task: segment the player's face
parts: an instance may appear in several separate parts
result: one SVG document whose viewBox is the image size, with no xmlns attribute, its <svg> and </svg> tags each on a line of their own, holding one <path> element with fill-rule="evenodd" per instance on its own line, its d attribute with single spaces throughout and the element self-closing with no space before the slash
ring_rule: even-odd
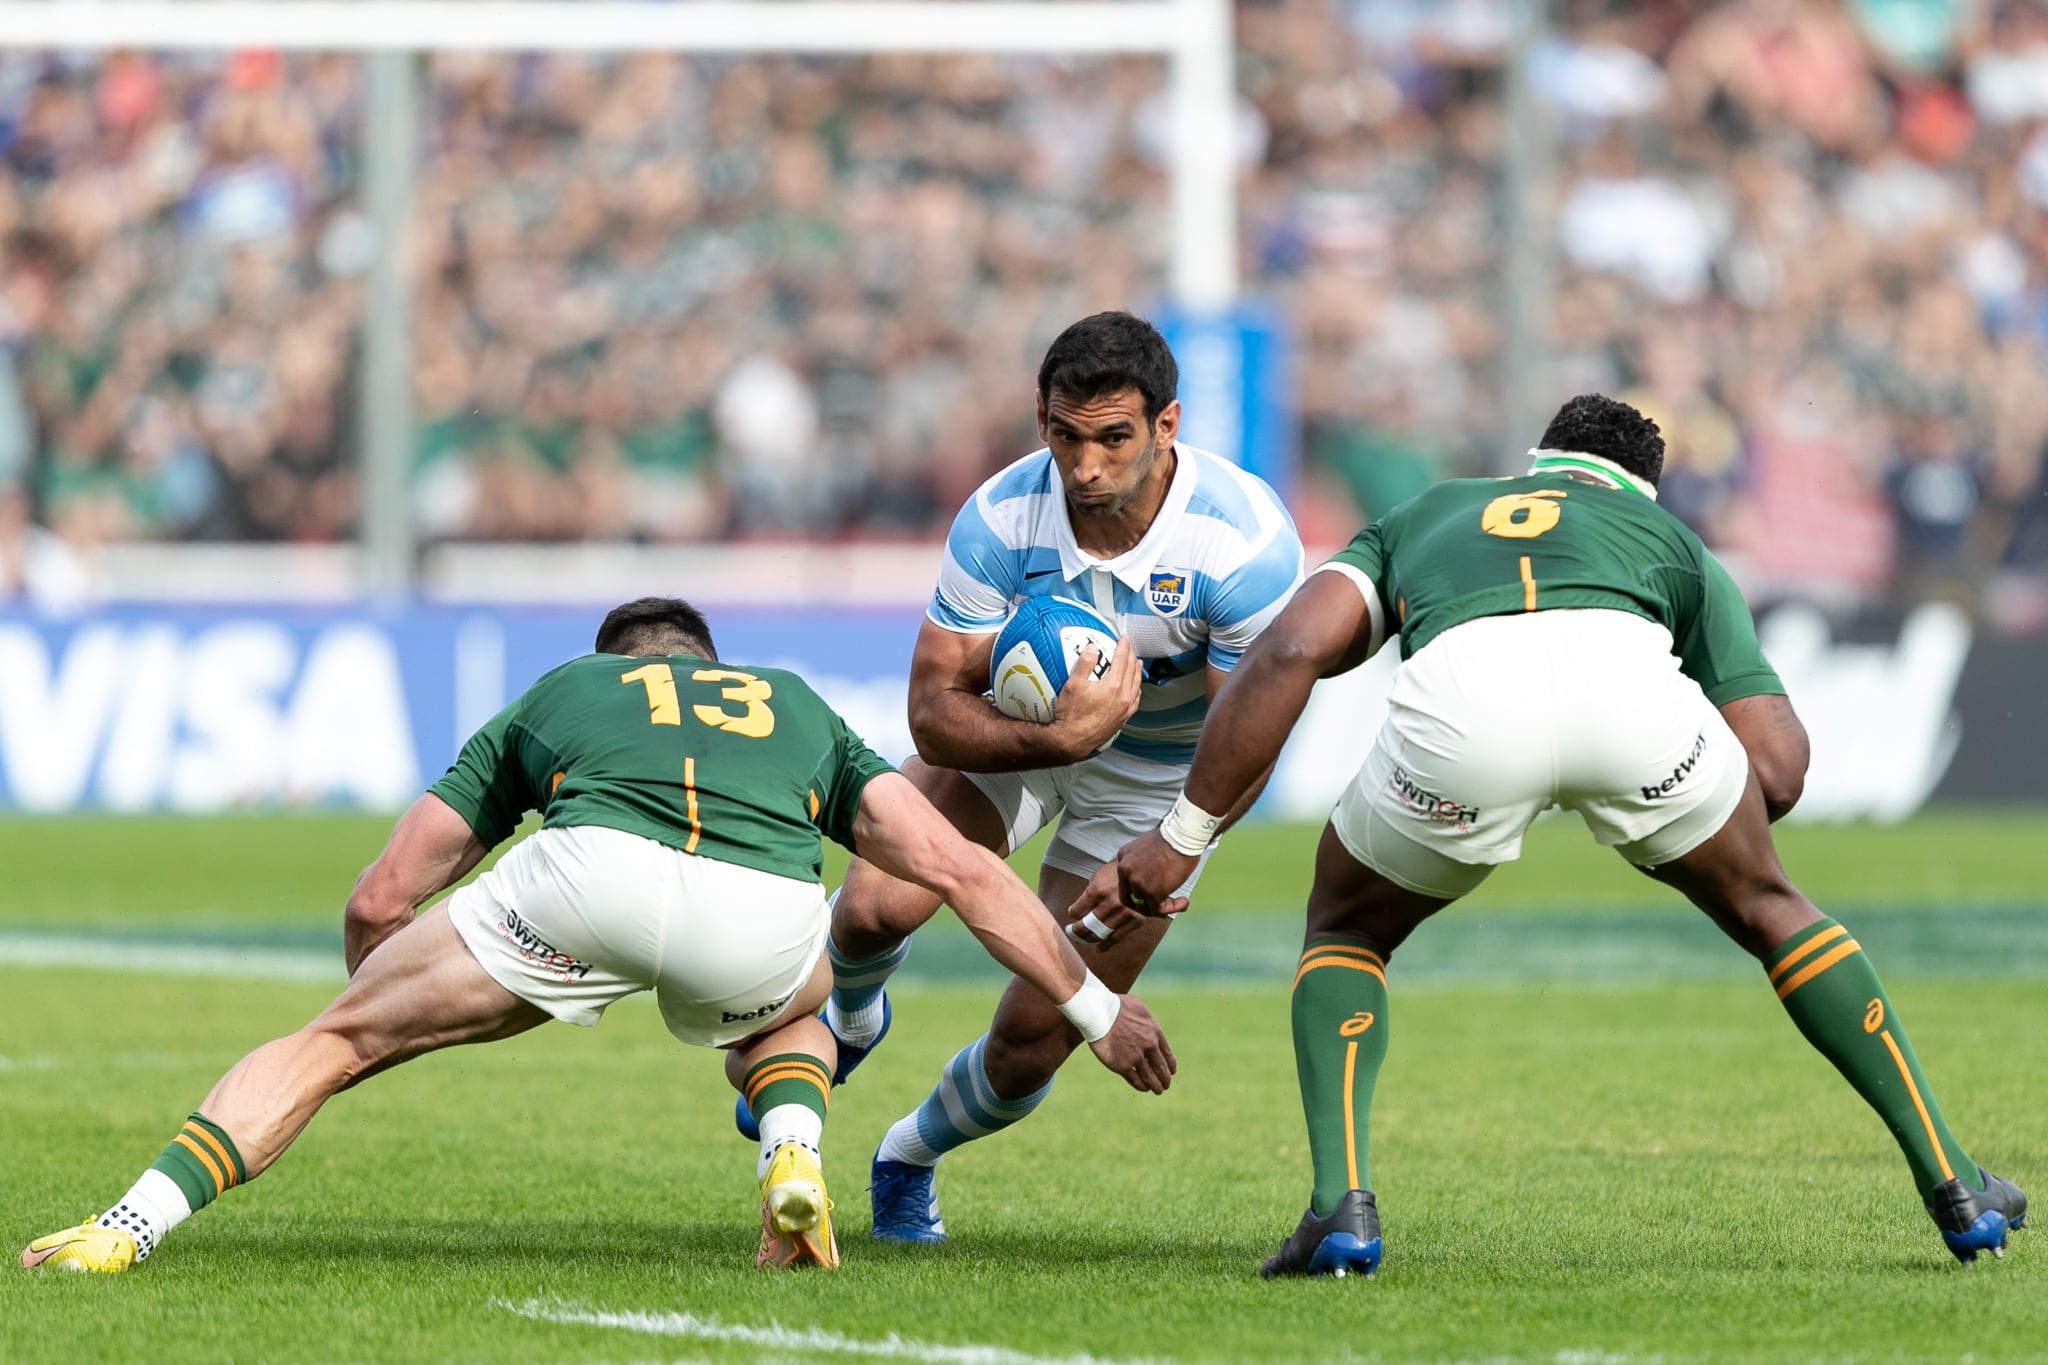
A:
<svg viewBox="0 0 2048 1365">
<path fill-rule="evenodd" d="M 1168 474 L 1169 468 L 1160 458 L 1161 451 L 1171 451 L 1179 413 L 1178 401 L 1169 404 L 1151 424 L 1145 421 L 1143 397 L 1134 387 L 1086 400 L 1072 399 L 1056 389 L 1038 405 L 1039 428 L 1060 473 L 1070 513 L 1076 518 L 1106 519 L 1118 516 Z"/>
</svg>

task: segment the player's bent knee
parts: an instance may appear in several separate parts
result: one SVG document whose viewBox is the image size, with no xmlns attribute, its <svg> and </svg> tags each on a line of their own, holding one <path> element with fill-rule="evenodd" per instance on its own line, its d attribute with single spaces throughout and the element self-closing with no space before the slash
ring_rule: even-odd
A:
<svg viewBox="0 0 2048 1365">
<path fill-rule="evenodd" d="M 1031 1094 L 1051 1080 L 1065 1060 L 1080 1043 L 1080 1037 L 1064 1021 L 1056 1018 L 1052 1023 L 999 1019 L 990 1028 L 984 1063 L 990 1083 L 1000 1097 L 1013 1100 Z"/>
</svg>

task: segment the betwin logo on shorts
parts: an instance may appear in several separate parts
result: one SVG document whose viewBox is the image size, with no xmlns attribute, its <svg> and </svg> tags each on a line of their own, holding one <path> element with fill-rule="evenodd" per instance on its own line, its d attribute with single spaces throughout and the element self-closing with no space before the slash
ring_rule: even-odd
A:
<svg viewBox="0 0 2048 1365">
<path fill-rule="evenodd" d="M 516 946 L 524 957 L 550 970 L 562 981 L 585 978 L 591 969 L 590 965 L 560 951 L 542 937 L 514 911 L 507 908 L 498 927 L 503 935 Z"/>
<path fill-rule="evenodd" d="M 1402 767 L 1396 766 L 1389 780 L 1389 786 L 1405 806 L 1436 823 L 1451 825 L 1457 832 L 1466 833 L 1479 818 L 1481 811 L 1421 787 Z"/>
<path fill-rule="evenodd" d="M 1703 754 L 1705 746 L 1705 736 L 1702 730 L 1687 757 L 1676 766 L 1670 775 L 1655 785 L 1645 785 L 1640 788 L 1643 799 L 1654 800 L 1668 794 L 1688 779 Z"/>
<path fill-rule="evenodd" d="M 779 999 L 754 1009 L 742 1012 L 722 1011 L 721 1023 L 745 1022 L 767 1017 L 783 1007 L 794 997 L 793 991 Z"/>
</svg>

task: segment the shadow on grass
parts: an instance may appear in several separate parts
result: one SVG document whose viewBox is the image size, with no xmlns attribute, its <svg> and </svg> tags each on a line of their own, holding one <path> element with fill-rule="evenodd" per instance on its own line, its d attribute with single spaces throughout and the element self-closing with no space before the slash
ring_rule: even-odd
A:
<svg viewBox="0 0 2048 1365">
<path fill-rule="evenodd" d="M 381 1219 L 346 1227 L 308 1227 L 293 1220 L 223 1219 L 207 1229 L 208 1235 L 165 1248 L 181 1261 L 239 1261 L 348 1275 L 364 1267 L 429 1266 L 488 1279 L 556 1270 L 751 1271 L 759 1228 L 744 1220 L 667 1222 L 650 1219 L 519 1217 L 511 1220 Z M 1057 1232 L 987 1229 L 935 1248 L 872 1242 L 863 1226 L 844 1229 L 840 1240 L 846 1268 L 883 1267 L 975 1276 L 1024 1265 L 1039 1273 L 1096 1276 L 1110 1266 L 1125 1274 L 1233 1277 L 1253 1273 L 1268 1248 L 1222 1238 L 1099 1232 L 1074 1237 Z"/>
</svg>

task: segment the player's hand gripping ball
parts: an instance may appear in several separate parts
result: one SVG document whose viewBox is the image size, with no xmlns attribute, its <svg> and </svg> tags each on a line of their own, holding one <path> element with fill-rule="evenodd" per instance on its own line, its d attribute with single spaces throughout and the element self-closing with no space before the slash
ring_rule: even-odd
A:
<svg viewBox="0 0 2048 1365">
<path fill-rule="evenodd" d="M 1029 598 L 1017 608 L 994 641 L 991 665 L 993 704 L 1005 715 L 1046 724 L 1054 719 L 1057 698 L 1084 650 L 1092 647 L 1097 653 L 1092 679 L 1099 680 L 1110 668 L 1118 638 L 1115 626 L 1096 611 L 1075 601 L 1051 597 Z"/>
</svg>

